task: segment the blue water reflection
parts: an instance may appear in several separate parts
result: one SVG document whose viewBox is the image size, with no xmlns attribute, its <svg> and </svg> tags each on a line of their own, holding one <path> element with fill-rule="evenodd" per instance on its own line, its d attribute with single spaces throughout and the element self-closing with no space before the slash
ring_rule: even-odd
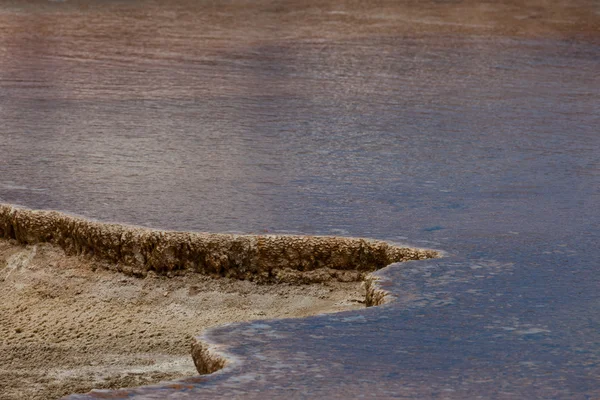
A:
<svg viewBox="0 0 600 400">
<path fill-rule="evenodd" d="M 2 34 L 0 66 L 0 199 L 5 202 L 69 211 L 95 218 L 179 230 L 329 234 L 372 237 L 447 250 L 447 258 L 391 267 L 382 272 L 382 286 L 397 296 L 394 303 L 376 309 L 290 321 L 268 321 L 263 327 L 243 324 L 216 329 L 209 337 L 244 362 L 180 393 L 182 397 L 280 396 L 456 398 L 592 398 L 600 395 L 599 274 L 600 134 L 600 48 L 595 34 L 585 30 L 598 24 L 597 12 L 570 15 L 588 22 L 563 33 L 542 6 L 539 17 L 489 4 L 491 16 L 477 3 L 455 5 L 474 23 L 461 23 L 437 1 L 417 7 L 390 5 L 355 11 L 369 20 L 349 23 L 342 11 L 316 4 L 314 12 L 259 2 L 247 9 L 182 1 L 168 5 L 162 2 L 94 3 L 86 10 L 76 4 L 38 6 L 2 5 Z M 165 387 L 130 392 L 148 398 L 162 398 L 173 390 Z M 489 23 L 508 18 L 515 32 L 494 31 Z M 589 2 L 580 1 L 581 8 L 593 9 Z"/>
</svg>

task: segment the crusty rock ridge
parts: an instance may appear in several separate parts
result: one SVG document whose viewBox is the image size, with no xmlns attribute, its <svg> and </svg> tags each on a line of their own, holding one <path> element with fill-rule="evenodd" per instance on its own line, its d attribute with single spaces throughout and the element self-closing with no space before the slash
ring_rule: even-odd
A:
<svg viewBox="0 0 600 400">
<path fill-rule="evenodd" d="M 32 210 L 13 206 L 0 204 L 0 237 L 28 244 L 47 242 L 60 246 L 67 254 L 88 256 L 110 264 L 120 271 L 134 275 L 144 276 L 150 271 L 166 274 L 182 271 L 192 271 L 204 274 L 263 282 L 281 282 L 302 283 L 315 282 L 333 279 L 347 281 L 363 279 L 366 273 L 396 262 L 437 257 L 436 251 L 393 246 L 385 242 L 365 239 L 317 236 L 259 235 L 242 235 L 163 231 L 119 224 L 98 222 L 53 211 Z"/>
</svg>

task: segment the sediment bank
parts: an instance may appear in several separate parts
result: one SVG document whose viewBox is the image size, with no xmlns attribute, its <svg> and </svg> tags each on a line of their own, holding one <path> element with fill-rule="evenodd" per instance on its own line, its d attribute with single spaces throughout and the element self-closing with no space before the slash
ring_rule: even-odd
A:
<svg viewBox="0 0 600 400">
<path fill-rule="evenodd" d="M 367 273 L 394 262 L 435 257 L 435 251 L 400 247 L 374 240 L 332 237 L 215 234 L 161 231 L 123 225 L 97 222 L 53 211 L 38 211 L 0 204 L 0 399 L 54 399 L 71 393 L 86 392 L 94 388 L 117 388 L 143 385 L 217 371 L 228 362 L 221 355 L 215 354 L 195 337 L 208 328 L 231 322 L 259 319 L 288 318 L 356 309 L 381 304 L 385 296 Z"/>
<path fill-rule="evenodd" d="M 365 274 L 395 262 L 431 258 L 437 255 L 436 251 L 394 246 L 382 241 L 353 238 L 314 236 L 260 235 L 240 235 L 163 231 L 118 224 L 102 223 L 53 211 L 32 210 L 6 205 L 0 205 L 0 238 L 14 239 L 23 244 L 50 243 L 58 246 L 70 255 L 84 255 L 112 264 L 121 272 L 144 277 L 150 270 L 163 275 L 184 270 L 208 275 L 247 280 L 263 283 L 301 283 L 320 282 L 331 279 L 343 281 L 358 281 L 364 279 Z"/>
</svg>

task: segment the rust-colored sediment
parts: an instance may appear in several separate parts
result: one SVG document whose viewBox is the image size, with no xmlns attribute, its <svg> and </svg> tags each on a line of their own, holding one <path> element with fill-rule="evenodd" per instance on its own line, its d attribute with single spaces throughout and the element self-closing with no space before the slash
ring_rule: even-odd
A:
<svg viewBox="0 0 600 400">
<path fill-rule="evenodd" d="M 149 271 L 166 274 L 182 271 L 191 271 L 203 274 L 255 281 L 261 283 L 287 282 L 292 283 L 306 283 L 330 280 L 353 281 L 362 280 L 368 272 L 374 271 L 394 262 L 432 258 L 438 255 L 436 251 L 395 246 L 382 241 L 353 238 L 314 236 L 260 235 L 240 235 L 163 231 L 112 223 L 102 223 L 53 211 L 33 210 L 0 204 L 0 237 L 28 244 L 47 242 L 59 246 L 68 254 L 89 256 L 112 265 L 121 272 L 144 277 Z"/>
</svg>

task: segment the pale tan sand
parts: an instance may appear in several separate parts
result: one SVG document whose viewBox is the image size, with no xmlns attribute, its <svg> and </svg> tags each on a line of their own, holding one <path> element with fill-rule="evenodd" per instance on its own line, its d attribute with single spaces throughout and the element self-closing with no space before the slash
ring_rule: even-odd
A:
<svg viewBox="0 0 600 400">
<path fill-rule="evenodd" d="M 138 278 L 109 270 L 110 265 L 86 257 L 65 255 L 63 250 L 53 245 L 42 243 L 24 246 L 13 240 L 0 239 L 0 399 L 52 399 L 76 392 L 86 392 L 94 388 L 115 388 L 143 385 L 197 374 L 190 353 L 191 339 L 206 328 L 233 321 L 304 316 L 364 307 L 364 290 L 359 282 L 331 281 L 306 285 L 275 284 L 265 285 L 225 278 L 213 278 L 195 273 L 166 277 L 149 272 L 145 278 Z"/>
</svg>

